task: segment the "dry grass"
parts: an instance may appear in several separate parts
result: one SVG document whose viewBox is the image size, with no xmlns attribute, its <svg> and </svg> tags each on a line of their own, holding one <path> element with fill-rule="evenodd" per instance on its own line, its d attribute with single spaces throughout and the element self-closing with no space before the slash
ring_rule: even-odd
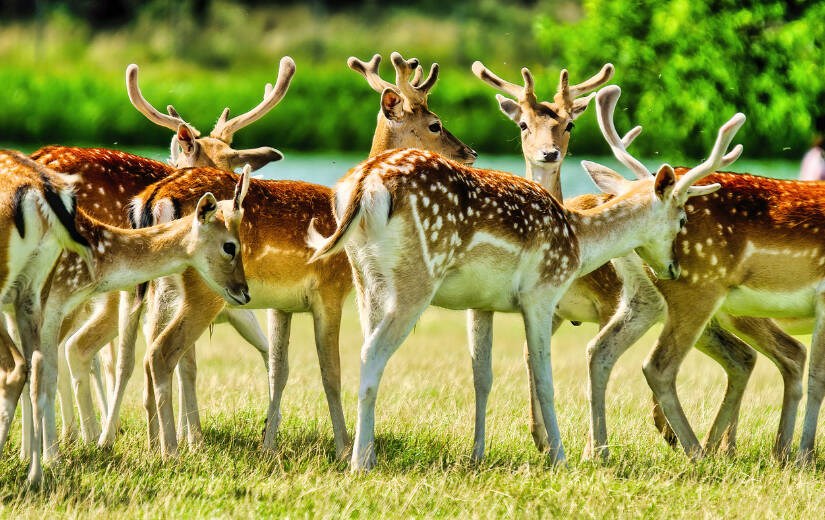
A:
<svg viewBox="0 0 825 520">
<path fill-rule="evenodd" d="M 218 326 L 213 337 L 198 342 L 200 374 L 198 385 L 206 441 L 199 450 L 184 450 L 177 461 L 163 463 L 156 453 L 147 453 L 138 373 L 126 401 L 122 436 L 110 453 L 72 443 L 62 445 L 63 461 L 47 468 L 45 488 L 39 492 L 22 490 L 26 466 L 18 460 L 19 430 L 15 430 L 0 464 L 0 515 L 12 517 L 81 516 L 102 514 L 131 517 L 363 516 L 507 516 L 810 517 L 825 507 L 821 485 L 823 465 L 813 472 L 781 467 L 770 458 L 770 448 L 778 419 L 781 380 L 771 365 L 760 359 L 747 392 L 740 429 L 738 454 L 733 458 L 712 458 L 694 465 L 665 445 L 649 421 L 649 392 L 641 374 L 641 361 L 656 335 L 649 334 L 618 363 L 609 390 L 609 424 L 613 458 L 606 466 L 580 462 L 587 426 L 583 349 L 596 328 L 564 326 L 555 339 L 553 357 L 557 406 L 570 467 L 552 470 L 533 447 L 527 427 L 525 370 L 521 356 L 524 329 L 517 315 L 499 315 L 495 322 L 494 385 L 488 410 L 488 457 L 478 468 L 470 463 L 473 405 L 472 377 L 465 342 L 463 313 L 429 310 L 386 369 L 377 406 L 378 469 L 367 475 L 349 475 L 346 465 L 335 461 L 331 430 L 317 366 L 308 315 L 295 316 L 290 357 L 290 375 L 284 399 L 284 421 L 276 454 L 261 453 L 259 447 L 266 397 L 266 379 L 260 357 L 224 326 Z M 685 363 L 679 383 L 686 410 L 700 434 L 706 430 L 724 386 L 722 370 L 696 352 Z M 360 337 L 353 304 L 348 306 L 342 336 L 344 408 L 352 428 L 355 413 Z"/>
</svg>

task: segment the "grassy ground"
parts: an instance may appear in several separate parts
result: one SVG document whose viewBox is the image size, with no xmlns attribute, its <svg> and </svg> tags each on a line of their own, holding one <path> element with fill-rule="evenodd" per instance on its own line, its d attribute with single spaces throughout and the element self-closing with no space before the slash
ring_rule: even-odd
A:
<svg viewBox="0 0 825 520">
<path fill-rule="evenodd" d="M 198 385 L 206 442 L 197 450 L 184 450 L 178 460 L 162 463 L 157 453 L 146 452 L 140 377 L 137 373 L 124 410 L 123 432 L 112 451 L 104 452 L 77 444 L 62 445 L 63 461 L 47 468 L 45 488 L 41 492 L 21 491 L 27 468 L 18 458 L 19 427 L 14 430 L 0 464 L 0 516 L 18 518 L 107 514 L 124 517 L 246 517 L 268 515 L 300 517 L 447 516 L 487 517 L 500 516 L 810 517 L 825 507 L 822 461 L 815 472 L 780 467 L 769 456 L 780 404 L 780 378 L 770 364 L 760 359 L 747 393 L 740 429 L 738 454 L 733 458 L 712 458 L 694 465 L 665 445 L 649 421 L 649 393 L 640 371 L 641 361 L 655 336 L 649 334 L 618 363 L 609 391 L 609 424 L 613 458 L 604 466 L 579 461 L 587 429 L 584 347 L 596 328 L 565 325 L 556 337 L 553 353 L 557 407 L 570 467 L 552 470 L 533 447 L 527 427 L 525 371 L 521 356 L 524 329 L 516 315 L 499 315 L 495 323 L 494 384 L 488 415 L 488 457 L 478 468 L 468 461 L 472 440 L 473 395 L 470 365 L 465 345 L 463 313 L 430 309 L 390 363 L 382 383 L 377 409 L 378 466 L 370 475 L 350 475 L 345 464 L 335 462 L 331 430 L 307 316 L 295 316 L 290 357 L 291 370 L 284 401 L 284 418 L 277 454 L 262 453 L 259 448 L 266 401 L 266 379 L 260 357 L 223 325 L 198 343 L 200 374 Z M 695 352 L 686 360 L 679 383 L 687 411 L 700 433 L 705 432 L 724 385 L 723 374 L 711 363 Z M 342 347 L 344 403 L 351 430 L 355 414 L 360 332 L 352 303 L 345 316 Z"/>
</svg>

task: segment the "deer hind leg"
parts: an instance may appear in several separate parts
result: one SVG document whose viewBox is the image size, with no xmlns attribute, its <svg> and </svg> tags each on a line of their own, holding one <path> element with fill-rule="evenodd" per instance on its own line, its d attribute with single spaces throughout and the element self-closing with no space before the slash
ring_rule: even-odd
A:
<svg viewBox="0 0 825 520">
<path fill-rule="evenodd" d="M 159 427 L 161 451 L 164 457 L 174 456 L 177 452 L 177 442 L 172 404 L 171 379 L 172 373 L 180 358 L 185 352 L 206 329 L 224 306 L 223 300 L 213 294 L 209 288 L 195 275 L 186 280 L 184 297 L 174 317 L 159 336 L 154 339 L 146 354 L 145 367 L 152 384 Z"/>
<path fill-rule="evenodd" d="M 614 314 L 587 346 L 587 362 L 589 391 L 588 396 L 590 407 L 590 428 L 588 441 L 582 457 L 591 460 L 599 459 L 606 461 L 609 456 L 608 439 L 606 419 L 606 390 L 612 370 L 619 358 L 654 324 L 661 319 L 664 307 L 661 297 L 637 293 L 628 301 L 622 301 Z"/>
<path fill-rule="evenodd" d="M 363 297 L 364 306 L 369 312 L 368 322 L 370 329 L 365 336 L 361 352 L 360 376 L 356 432 L 351 461 L 351 471 L 371 470 L 375 463 L 374 431 L 375 419 L 375 404 L 381 377 L 389 359 L 410 332 L 423 311 L 425 310 L 432 298 L 433 290 L 429 279 L 425 280 L 406 278 L 396 284 L 392 274 L 384 278 L 383 273 L 376 273 L 375 279 L 381 279 L 381 286 L 365 287 L 366 293 Z M 425 272 L 422 265 L 420 272 Z"/>
<path fill-rule="evenodd" d="M 0 384 L 0 422 L 0 454 L 5 445 L 15 413 L 17 403 L 20 399 L 26 382 L 27 370 L 27 364 L 25 358 L 18 350 L 5 328 L 0 321 Z M 23 396 L 24 400 L 28 400 L 28 396 Z"/>
<path fill-rule="evenodd" d="M 695 285 L 680 284 L 676 287 L 668 287 L 666 296 L 668 307 L 665 325 L 656 344 L 644 363 L 643 372 L 666 419 L 678 438 L 686 454 L 695 459 L 702 455 L 701 447 L 697 438 L 685 415 L 676 391 L 676 379 L 679 368 L 684 358 L 700 337 L 707 323 L 722 301 L 721 295 L 712 293 L 701 294 Z M 700 308 L 692 302 L 697 301 L 707 302 L 707 307 Z"/>
<path fill-rule="evenodd" d="M 248 309 L 236 309 L 226 308 L 221 313 L 235 330 L 251 345 L 259 352 L 263 359 L 265 367 L 268 368 L 269 359 L 267 338 L 253 312 Z"/>
<path fill-rule="evenodd" d="M 801 343 L 783 331 L 771 319 L 764 319 L 721 315 L 724 325 L 735 332 L 757 350 L 765 355 L 777 366 L 783 379 L 783 398 L 779 426 L 772 454 L 779 460 L 787 460 L 791 449 L 797 413 L 802 396 L 802 382 L 806 357 L 806 349 Z"/>
<path fill-rule="evenodd" d="M 264 449 L 273 450 L 282 417 L 281 418 L 280 406 L 283 393 L 288 377 L 289 370 L 288 359 L 288 353 L 292 314 L 284 311 L 269 309 L 267 313 L 270 342 L 269 346 L 268 361 L 269 371 L 268 375 L 270 400 L 267 414 L 263 445 Z"/>
<path fill-rule="evenodd" d="M 135 365 L 135 345 L 142 312 L 144 307 L 143 302 L 133 298 L 133 294 L 126 292 L 121 292 L 119 301 L 118 334 L 117 353 L 112 397 L 108 408 L 100 437 L 97 445 L 102 448 L 112 447 L 119 425 L 119 414 L 128 381 L 133 373 Z M 149 420 L 149 431 L 151 432 L 151 420 Z M 144 406 L 146 403 L 146 395 L 144 395 Z"/>
<path fill-rule="evenodd" d="M 94 408 L 90 376 L 93 359 L 98 350 L 115 337 L 118 331 L 118 314 L 115 310 L 118 302 L 118 293 L 110 293 L 105 299 L 96 303 L 94 312 L 83 324 L 66 342 L 66 351 L 71 379 L 71 383 L 77 405 L 81 428 L 81 436 L 84 443 L 92 443 L 97 441 L 101 433 L 99 424 Z"/>
<path fill-rule="evenodd" d="M 329 296 L 313 310 L 314 329 L 316 346 L 323 385 L 328 404 L 333 429 L 336 457 L 340 460 L 344 460 L 348 454 L 347 450 L 350 442 L 341 400 L 341 379 L 339 345 L 342 303 L 340 297 Z"/>
<path fill-rule="evenodd" d="M 471 457 L 474 464 L 479 462 L 483 459 L 485 445 L 486 409 L 493 378 L 491 357 L 492 351 L 492 341 L 493 311 L 468 310 L 467 315 L 467 323 L 470 346 L 475 394 L 475 420 L 473 448 Z M 528 371 L 531 389 L 535 387 L 532 382 L 532 373 Z M 531 426 L 536 423 L 531 420 Z"/>
<path fill-rule="evenodd" d="M 812 339 L 808 375 L 808 384 L 805 413 L 803 419 L 798 458 L 798 462 L 803 465 L 808 465 L 814 463 L 815 451 L 815 442 L 817 423 L 825 389 L 825 294 L 820 290 L 816 297 L 816 323 Z"/>
<path fill-rule="evenodd" d="M 705 453 L 714 453 L 720 450 L 729 455 L 735 452 L 738 419 L 745 388 L 756 362 L 756 355 L 749 345 L 720 326 L 716 319 L 713 319 L 704 330 L 695 347 L 719 363 L 726 372 L 727 380 L 725 394 L 718 408 L 716 416 L 703 444 Z"/>
</svg>

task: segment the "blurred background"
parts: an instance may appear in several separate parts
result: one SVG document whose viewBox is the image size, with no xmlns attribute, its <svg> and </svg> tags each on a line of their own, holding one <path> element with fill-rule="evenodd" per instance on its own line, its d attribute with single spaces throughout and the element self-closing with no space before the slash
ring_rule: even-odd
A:
<svg viewBox="0 0 825 520">
<path fill-rule="evenodd" d="M 798 163 L 816 133 L 825 127 L 825 2 L 702 0 L 418 0 L 396 8 L 375 0 L 362 1 L 160 0 L 1 0 L 0 17 L 0 143 L 30 151 L 47 143 L 107 146 L 120 148 L 153 147 L 150 155 L 163 155 L 170 136 L 130 107 L 123 84 L 126 64 L 140 64 L 143 94 L 158 108 L 172 103 L 183 117 L 207 133 L 225 105 L 238 114 L 258 103 L 265 83 L 274 81 L 278 60 L 286 54 L 296 59 L 297 72 L 286 98 L 268 116 L 237 133 L 238 146 L 274 146 L 285 152 L 323 154 L 322 164 L 331 164 L 328 154 L 346 158 L 348 166 L 367 154 L 380 101 L 361 76 L 346 68 L 346 58 L 353 55 L 366 60 L 377 52 L 383 55 L 382 72 L 390 80 L 394 75 L 388 58 L 391 51 L 441 65 L 441 76 L 430 98 L 430 108 L 442 117 L 447 128 L 486 157 L 505 155 L 513 159 L 490 163 L 523 172 L 517 128 L 499 112 L 493 90 L 472 76 L 469 65 L 478 58 L 503 78 L 520 82 L 519 68 L 527 65 L 536 76 L 539 99 L 552 99 L 561 67 L 569 68 L 572 83 L 594 75 L 606 61 L 616 64 L 615 82 L 624 89 L 616 119 L 620 132 L 640 123 L 646 129 L 631 150 L 654 163 L 696 161 L 709 151 L 719 125 L 738 110 L 749 117 L 737 140 L 745 145 L 745 157 L 760 161 L 744 164 L 768 175 L 795 176 Z M 569 150 L 574 159 L 609 153 L 598 132 L 592 107 L 577 123 Z"/>
</svg>

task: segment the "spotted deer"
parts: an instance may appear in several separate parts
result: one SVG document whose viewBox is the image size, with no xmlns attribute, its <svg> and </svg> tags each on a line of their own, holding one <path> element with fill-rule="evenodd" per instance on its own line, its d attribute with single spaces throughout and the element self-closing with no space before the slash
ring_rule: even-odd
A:
<svg viewBox="0 0 825 520">
<path fill-rule="evenodd" d="M 651 325 L 663 317 L 666 303 L 656 287 L 656 282 L 635 254 L 618 259 L 575 281 L 556 308 L 555 326 L 563 319 L 576 323 L 592 322 L 599 323 L 600 331 L 587 347 L 589 386 L 588 395 L 591 409 L 590 432 L 585 457 L 608 457 L 605 401 L 604 397 L 611 368 L 622 352 L 638 340 Z M 741 397 L 754 363 L 753 351 L 740 337 L 768 355 L 780 370 L 785 381 L 786 393 L 775 451 L 776 455 L 785 452 L 792 436 L 793 424 L 790 420 L 792 404 L 799 394 L 798 388 L 804 361 L 804 350 L 798 341 L 786 334 L 770 320 L 735 318 L 719 313 L 707 326 L 695 347 L 721 364 L 727 374 L 729 394 L 722 403 L 704 444 L 706 451 L 713 451 L 724 445 L 729 452 L 735 447 L 737 396 Z M 557 169 L 536 175 L 530 160 L 562 142 L 561 157 L 566 150 L 568 140 L 560 140 L 552 133 L 565 125 L 566 119 L 539 118 L 531 108 L 535 103 L 533 80 L 527 69 L 523 69 L 524 83 L 523 88 L 501 79 L 477 61 L 472 67 L 476 76 L 497 89 L 514 97 L 517 102 L 497 95 L 501 109 L 520 126 L 528 178 L 534 178 L 561 200 L 559 176 L 560 158 Z M 612 67 L 608 63 L 599 74 L 581 84 L 568 86 L 568 71 L 562 70 L 558 90 L 550 109 L 552 114 L 565 114 L 559 107 L 575 105 L 571 100 L 565 101 L 565 92 L 579 94 L 593 82 L 612 75 Z M 626 148 L 641 130 L 638 126 L 619 142 L 618 136 L 610 136 L 617 158 L 637 176 L 650 175 L 645 167 L 626 152 Z M 530 377 L 530 431 L 539 450 L 547 450 L 548 444 L 531 374 Z M 565 201 L 566 206 L 587 209 L 604 202 L 604 198 L 586 195 Z M 657 426 L 671 445 L 678 441 L 655 406 L 654 417 Z M 691 208 L 696 205 L 688 205 L 688 215 L 692 216 Z"/>
<path fill-rule="evenodd" d="M 54 265 L 63 250 L 73 251 L 79 265 L 90 269 L 93 257 L 88 240 L 78 231 L 75 221 L 75 177 L 58 173 L 42 166 L 19 152 L 2 150 L 0 154 L 0 176 L 3 182 L 1 214 L 5 236 L 0 253 L 0 302 L 12 304 L 22 354 L 17 350 L 4 325 L 0 331 L 0 394 L 3 398 L 0 404 L 0 451 L 5 443 L 17 404 L 29 375 L 33 382 L 30 386 L 30 395 L 23 400 L 29 402 L 35 412 L 41 412 L 44 405 L 37 382 L 44 369 L 44 358 L 41 342 L 42 332 L 43 300 Z M 42 437 L 42 423 L 34 423 L 28 433 L 36 445 Z M 29 480 L 37 481 L 34 469 L 40 460 L 33 458 Z"/>
<path fill-rule="evenodd" d="M 288 373 L 287 354 L 292 312 L 311 312 L 315 325 L 315 336 L 324 387 L 331 415 L 337 456 L 343 456 L 348 440 L 340 396 L 340 368 L 338 341 L 342 305 L 352 286 L 351 268 L 344 254 L 334 255 L 324 262 L 306 265 L 312 252 L 305 243 L 305 232 L 312 217 L 318 218 L 320 228 L 330 233 L 336 223 L 329 203 L 332 192 L 329 188 L 302 182 L 252 180 L 249 197 L 261 209 L 249 212 L 241 231 L 244 243 L 260 252 L 247 258 L 247 275 L 253 289 L 253 301 L 246 307 L 270 309 L 270 403 L 264 440 L 264 447 L 273 449 L 280 422 L 280 402 Z M 205 292 L 194 276 L 184 272 L 181 311 L 173 316 L 160 305 L 156 305 L 154 316 L 162 315 L 165 319 L 154 319 L 154 333 L 145 361 L 147 388 L 144 402 L 149 420 L 150 445 L 154 444 L 160 433 L 160 449 L 166 457 L 177 453 L 177 442 L 168 386 L 169 370 L 186 351 L 179 346 L 189 344 L 205 330 L 212 318 L 225 304 Z M 377 142 L 395 146 L 426 146 L 462 162 L 473 162 L 477 154 L 446 131 L 432 112 L 425 118 L 403 115 L 383 129 L 381 121 L 388 96 L 402 99 L 401 107 L 410 107 L 410 114 L 423 114 L 427 97 L 437 78 L 437 67 L 422 81 L 417 59 L 406 60 L 393 52 L 393 64 L 396 70 L 396 84 L 384 82 L 377 74 L 378 57 L 365 64 L 354 58 L 349 61 L 350 66 L 364 74 L 374 89 L 382 85 L 382 108 L 376 133 L 386 136 L 374 139 L 372 154 L 377 153 Z M 161 208 L 187 207 L 193 203 L 189 188 L 197 184 L 220 194 L 235 182 L 230 174 L 210 178 L 184 171 L 146 191 L 136 201 L 153 212 Z M 436 121 L 440 124 L 438 130 L 428 129 L 437 139 L 422 139 L 419 125 L 422 121 L 429 125 Z M 181 412 L 192 417 L 196 409 Z M 402 133 L 397 126 L 408 126 L 408 131 Z M 395 137 L 391 141 L 386 137 L 391 130 Z"/>
<path fill-rule="evenodd" d="M 718 186 L 692 186 L 713 171 L 714 164 L 733 162 L 742 149 L 722 155 L 745 118 L 739 113 L 720 129 L 712 158 L 677 181 L 672 168 L 663 164 L 655 177 L 632 182 L 589 162 L 582 164 L 600 188 L 616 196 L 611 201 L 589 210 L 567 209 L 536 182 L 500 172 L 470 168 L 431 153 L 414 150 L 392 151 L 375 157 L 356 167 L 336 188 L 338 226 L 328 238 L 311 226 L 308 239 L 315 252 L 311 260 L 321 261 L 345 248 L 354 268 L 359 308 L 364 331 L 357 425 L 351 464 L 353 470 L 370 469 L 374 464 L 374 407 L 381 376 L 388 360 L 428 305 L 475 311 L 470 332 L 483 337 L 474 339 L 472 352 L 477 412 L 473 457 L 476 461 L 483 456 L 486 404 L 491 385 L 491 334 L 493 312 L 521 312 L 526 327 L 529 361 L 550 443 L 549 458 L 555 463 L 564 463 L 565 457 L 554 410 L 550 349 L 551 320 L 556 304 L 574 280 L 612 259 L 635 249 L 663 278 L 677 275 L 671 245 L 684 221 L 684 206 L 690 196 L 711 194 Z M 612 113 L 620 88 L 606 86 L 597 96 L 600 114 Z"/>
<path fill-rule="evenodd" d="M 38 400 L 45 405 L 34 414 L 34 424 L 44 424 L 44 443 L 33 441 L 33 453 L 45 446 L 45 460 L 57 459 L 57 437 L 55 427 L 54 406 L 57 378 L 57 353 L 64 318 L 78 306 L 96 294 L 125 289 L 158 277 L 193 268 L 215 294 L 237 305 L 244 305 L 251 300 L 244 273 L 243 253 L 239 235 L 244 212 L 242 206 L 249 184 L 250 170 L 247 166 L 228 200 L 218 201 L 211 192 L 201 196 L 193 213 L 175 221 L 139 229 L 126 229 L 107 225 L 87 215 L 81 208 L 77 216 L 77 231 L 90 245 L 93 269 L 88 268 L 76 254 L 65 251 L 57 262 L 52 276 L 50 293 L 44 307 L 42 333 L 43 371 L 33 375 L 31 386 L 38 390 Z M 76 385 L 88 384 L 89 365 L 81 367 L 71 366 Z M 42 470 L 33 467 L 29 479 L 39 482 Z M 40 458 L 32 456 L 33 465 Z M 221 170 L 209 169 L 211 174 Z"/>
<path fill-rule="evenodd" d="M 181 118 L 172 106 L 168 107 L 170 115 L 161 114 L 143 97 L 138 84 L 138 67 L 130 64 L 126 73 L 127 92 L 134 106 L 154 122 L 175 131 L 172 141 L 171 165 L 110 149 L 51 146 L 40 149 L 32 155 L 34 159 L 52 168 L 78 176 L 78 204 L 91 216 L 107 224 L 126 228 L 135 225 L 129 219 L 127 209 L 130 200 L 147 187 L 174 172 L 176 167 L 214 166 L 230 170 L 248 161 L 254 169 L 281 158 L 280 152 L 271 148 L 236 150 L 231 147 L 232 138 L 237 131 L 262 117 L 283 99 L 296 69 L 292 58 L 284 57 L 281 61 L 275 85 L 266 84 L 263 101 L 251 110 L 229 119 L 229 108 L 224 110 L 209 137 L 197 137 L 201 134 L 190 124 Z M 82 349 L 85 356 L 114 338 L 118 332 L 118 294 L 113 293 L 97 297 L 90 318 L 75 317 L 76 329 L 67 342 L 67 352 L 70 357 Z M 92 410 L 80 409 L 82 438 L 89 443 L 99 438 L 100 446 L 108 446 L 114 441 L 119 407 L 134 364 L 134 355 L 128 351 L 135 341 L 125 336 L 137 333 L 123 325 L 115 378 L 113 401 L 108 408 L 106 426 L 102 435 Z M 232 309 L 222 315 L 267 361 L 266 337 L 251 312 L 241 309 Z M 70 398 L 62 406 L 64 433 L 71 434 L 69 428 L 75 423 Z M 140 314 L 140 309 L 124 302 L 120 304 L 124 323 L 127 313 Z M 70 394 L 67 386 L 62 386 L 61 399 Z M 78 396 L 79 401 L 88 402 L 88 398 Z"/>
</svg>

